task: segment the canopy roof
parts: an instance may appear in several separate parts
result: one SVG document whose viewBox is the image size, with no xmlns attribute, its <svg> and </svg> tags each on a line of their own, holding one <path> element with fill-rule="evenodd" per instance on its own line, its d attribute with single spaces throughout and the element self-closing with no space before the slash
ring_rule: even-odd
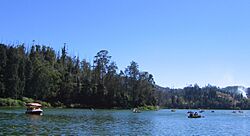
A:
<svg viewBox="0 0 250 136">
<path fill-rule="evenodd" d="M 26 106 L 33 106 L 38 107 L 42 107 L 42 105 L 38 103 L 27 103 Z"/>
</svg>

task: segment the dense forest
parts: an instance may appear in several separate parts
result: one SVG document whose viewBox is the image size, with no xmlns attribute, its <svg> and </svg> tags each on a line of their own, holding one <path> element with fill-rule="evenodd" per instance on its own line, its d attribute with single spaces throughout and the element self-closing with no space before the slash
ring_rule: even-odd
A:
<svg viewBox="0 0 250 136">
<path fill-rule="evenodd" d="M 21 99 L 25 97 L 48 102 L 55 106 L 61 106 L 85 108 L 91 107 L 98 108 L 128 108 L 146 106 L 154 106 L 158 105 L 163 107 L 172 108 L 203 108 L 250 109 L 250 100 L 239 94 L 226 92 L 219 88 L 214 86 L 208 86 L 201 88 L 197 85 L 185 87 L 184 89 L 176 89 L 162 88 L 156 85 L 153 78 L 153 75 L 147 72 L 139 70 L 139 65 L 133 61 L 129 64 L 125 70 L 118 70 L 116 63 L 112 61 L 108 51 L 104 50 L 99 51 L 94 57 L 93 62 L 89 62 L 84 59 L 80 60 L 78 56 L 69 56 L 65 46 L 58 52 L 47 46 L 39 45 L 33 45 L 30 49 L 26 49 L 24 44 L 20 45 L 10 45 L 0 44 L 0 98 L 4 98 Z"/>
<path fill-rule="evenodd" d="M 81 107 L 88 107 L 107 108 L 118 107 L 122 108 L 137 107 L 147 105 L 157 105 L 154 84 L 155 86 L 153 76 L 147 72 L 140 71 L 137 62 L 132 61 L 130 65 L 123 71 L 118 72 L 118 68 L 115 62 L 111 60 L 111 57 L 105 49 L 97 53 L 92 64 L 84 59 L 82 60 L 75 56 L 74 57 L 68 56 L 65 45 L 58 54 L 50 47 L 46 46 L 36 45 L 32 46 L 29 50 L 25 49 L 25 45 L 9 46 L 1 44 L 0 49 L 0 98 L 8 98 L 21 99 L 22 97 L 26 97 L 49 102 L 56 106 L 61 105 Z"/>
</svg>

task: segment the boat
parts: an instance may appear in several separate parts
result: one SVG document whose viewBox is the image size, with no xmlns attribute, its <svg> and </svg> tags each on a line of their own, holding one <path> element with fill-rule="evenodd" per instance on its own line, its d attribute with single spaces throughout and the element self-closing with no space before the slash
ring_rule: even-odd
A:
<svg viewBox="0 0 250 136">
<path fill-rule="evenodd" d="M 174 109 L 172 109 L 171 112 L 176 112 L 176 110 Z"/>
<path fill-rule="evenodd" d="M 242 111 L 237 111 L 240 113 L 245 113 Z"/>
<path fill-rule="evenodd" d="M 38 103 L 27 103 L 26 105 L 27 109 L 25 113 L 27 114 L 42 115 L 43 110 L 41 109 L 42 105 Z"/>
<path fill-rule="evenodd" d="M 200 110 L 199 113 L 201 113 L 206 112 L 204 110 Z"/>
<path fill-rule="evenodd" d="M 201 115 L 191 116 L 189 114 L 188 118 L 202 118 L 202 116 Z"/>
<path fill-rule="evenodd" d="M 191 113 L 193 112 L 189 113 L 188 118 L 202 118 L 204 116 L 199 115 L 197 112 L 193 113 Z"/>
<path fill-rule="evenodd" d="M 137 108 L 135 108 L 131 111 L 133 111 L 133 113 L 141 113 L 141 111 Z"/>
</svg>

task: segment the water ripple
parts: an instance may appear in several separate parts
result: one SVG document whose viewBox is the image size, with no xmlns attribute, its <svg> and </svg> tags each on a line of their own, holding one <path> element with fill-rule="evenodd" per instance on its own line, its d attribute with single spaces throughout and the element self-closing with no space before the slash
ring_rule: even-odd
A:
<svg viewBox="0 0 250 136">
<path fill-rule="evenodd" d="M 156 136 L 167 135 L 171 136 L 182 135 L 200 136 L 207 135 L 219 136 L 224 135 L 231 135 L 244 136 L 250 134 L 250 112 L 245 110 L 243 114 L 238 113 L 234 114 L 230 111 L 217 111 L 214 113 L 207 111 L 204 114 L 205 118 L 195 119 L 187 119 L 186 110 L 178 110 L 174 113 L 172 113 L 168 110 L 153 111 L 147 112 L 143 112 L 139 114 L 135 114 L 127 110 L 98 110 L 94 111 L 77 109 L 44 109 L 45 113 L 44 116 L 32 116 L 24 114 L 24 110 L 20 109 L 0 108 L 0 135 L 77 135 L 152 135 Z"/>
</svg>

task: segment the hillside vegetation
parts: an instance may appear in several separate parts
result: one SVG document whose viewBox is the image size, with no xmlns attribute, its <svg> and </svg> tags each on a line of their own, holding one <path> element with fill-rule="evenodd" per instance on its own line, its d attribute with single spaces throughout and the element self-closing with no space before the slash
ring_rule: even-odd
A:
<svg viewBox="0 0 250 136">
<path fill-rule="evenodd" d="M 100 50 L 94 57 L 94 62 L 89 62 L 84 59 L 80 60 L 78 56 L 68 56 L 65 46 L 57 53 L 51 47 L 38 45 L 33 45 L 29 50 L 25 48 L 25 45 L 19 45 L 11 46 L 0 43 L 0 99 L 0 106 L 17 105 L 23 105 L 23 98 L 31 99 L 48 102 L 55 106 L 62 106 L 82 108 L 125 108 L 158 106 L 170 108 L 208 108 L 231 109 L 250 109 L 250 103 L 249 99 L 231 91 L 229 92 L 214 86 L 208 86 L 201 88 L 197 85 L 186 87 L 182 89 L 175 89 L 163 88 L 156 85 L 154 81 L 153 75 L 147 72 L 139 70 L 139 65 L 133 61 L 128 65 L 126 69 L 119 71 L 117 65 L 111 58 L 107 50 Z"/>
</svg>

